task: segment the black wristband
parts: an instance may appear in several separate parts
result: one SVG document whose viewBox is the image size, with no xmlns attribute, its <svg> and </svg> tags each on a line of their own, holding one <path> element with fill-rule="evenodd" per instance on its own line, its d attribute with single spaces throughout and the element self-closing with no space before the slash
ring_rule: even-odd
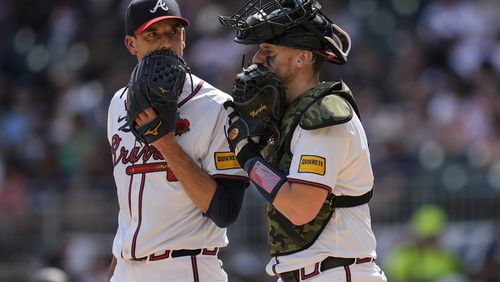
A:
<svg viewBox="0 0 500 282">
<path fill-rule="evenodd" d="M 276 196 L 278 192 L 282 186 L 287 180 L 286 174 L 266 161 L 260 156 L 251 158 L 246 164 L 244 168 L 248 174 L 252 184 L 266 201 L 271 204 L 273 203 Z"/>
<path fill-rule="evenodd" d="M 147 124 L 137 129 L 141 137 L 140 141 L 144 141 L 147 145 L 151 144 L 155 141 L 162 137 L 170 132 L 170 130 L 167 126 L 165 121 L 164 121 L 160 115 L 159 114 L 156 118 Z"/>
<path fill-rule="evenodd" d="M 260 151 L 257 144 L 255 144 L 252 140 L 248 140 L 248 143 L 243 146 L 236 156 L 236 158 L 242 168 L 244 168 L 247 161 L 252 158 L 256 157 L 260 157 Z"/>
</svg>

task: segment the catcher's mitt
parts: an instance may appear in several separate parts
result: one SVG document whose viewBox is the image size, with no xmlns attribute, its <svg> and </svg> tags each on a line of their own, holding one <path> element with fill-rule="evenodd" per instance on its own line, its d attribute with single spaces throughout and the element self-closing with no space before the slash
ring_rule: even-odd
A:
<svg viewBox="0 0 500 282">
<path fill-rule="evenodd" d="M 127 96 L 126 111 L 127 109 L 127 121 L 131 131 L 139 141 L 149 144 L 170 132 L 174 131 L 179 118 L 177 101 L 180 95 L 186 78 L 186 74 L 189 70 L 184 60 L 178 56 L 173 51 L 167 50 L 152 51 L 152 53 L 142 59 L 137 65 L 132 73 Z M 145 125 L 139 128 L 136 128 L 135 120 L 139 113 L 150 107 L 159 115 L 156 119 Z"/>
<path fill-rule="evenodd" d="M 279 126 L 281 118 L 285 105 L 285 87 L 275 74 L 262 65 L 253 64 L 246 68 L 236 76 L 232 92 L 233 102 L 227 101 L 224 105 L 229 114 L 230 121 L 230 125 L 227 131 L 228 142 L 232 151 L 235 151 L 237 144 L 243 140 L 249 140 L 250 136 L 259 138 L 252 138 L 252 143 L 257 143 L 257 148 L 261 149 L 266 145 L 269 138 L 273 136 L 279 138 Z"/>
</svg>

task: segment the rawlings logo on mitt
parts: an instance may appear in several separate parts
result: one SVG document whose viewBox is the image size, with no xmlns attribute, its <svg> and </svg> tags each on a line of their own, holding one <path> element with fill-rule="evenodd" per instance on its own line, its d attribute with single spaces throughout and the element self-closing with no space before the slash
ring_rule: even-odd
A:
<svg viewBox="0 0 500 282">
<path fill-rule="evenodd" d="M 168 133 L 175 131 L 179 119 L 179 115 L 177 102 L 182 90 L 189 69 L 183 59 L 176 55 L 173 51 L 167 50 L 153 51 L 150 55 L 143 58 L 136 66 L 131 76 L 127 97 L 127 123 L 131 131 L 139 141 L 149 144 Z M 145 125 L 139 128 L 136 128 L 135 120 L 139 113 L 150 107 L 158 114 L 156 119 Z"/>
</svg>

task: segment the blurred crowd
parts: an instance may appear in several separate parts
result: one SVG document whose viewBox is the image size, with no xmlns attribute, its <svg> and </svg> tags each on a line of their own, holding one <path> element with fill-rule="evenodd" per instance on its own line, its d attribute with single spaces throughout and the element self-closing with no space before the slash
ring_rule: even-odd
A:
<svg viewBox="0 0 500 282">
<path fill-rule="evenodd" d="M 117 209 L 109 146 L 106 136 L 107 106 L 114 92 L 125 85 L 136 62 L 124 46 L 124 12 L 129 0 L 0 0 L 0 255 L 0 281 L 9 281 L 5 273 L 18 273 L 13 263 L 22 261 L 20 273 L 28 267 L 56 266 L 67 270 L 74 281 L 101 281 L 111 252 L 109 243 L 115 230 Z M 327 65 L 322 80 L 343 79 L 355 94 L 370 143 L 376 180 L 376 195 L 372 205 L 374 223 L 399 224 L 407 220 L 414 209 L 423 202 L 432 201 L 447 210 L 450 221 L 487 221 L 499 225 L 495 202 L 500 200 L 500 30 L 500 2 L 488 0 L 322 0 L 324 12 L 351 35 L 353 44 L 347 66 Z M 183 14 L 191 23 L 187 31 L 187 45 L 184 56 L 194 73 L 220 89 L 230 93 L 234 76 L 253 56 L 254 48 L 233 43 L 234 31 L 219 25 L 217 15 L 229 15 L 245 2 L 230 0 L 178 0 Z M 476 276 L 490 262 L 500 263 L 499 234 L 495 234 L 483 253 L 492 257 L 476 268 Z M 90 264 L 81 265 L 89 248 L 97 240 L 100 251 Z M 500 272 L 494 265 L 492 278 L 478 278 L 474 281 L 500 281 Z M 94 240 L 80 239 L 79 234 L 100 234 Z M 258 259 L 251 257 L 241 258 L 248 262 Z M 238 281 L 259 281 L 242 278 Z"/>
</svg>

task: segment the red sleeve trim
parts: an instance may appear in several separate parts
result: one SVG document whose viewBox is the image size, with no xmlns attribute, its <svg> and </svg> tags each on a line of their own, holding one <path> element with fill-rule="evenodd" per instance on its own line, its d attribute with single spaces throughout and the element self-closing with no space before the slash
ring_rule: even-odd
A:
<svg viewBox="0 0 500 282">
<path fill-rule="evenodd" d="M 319 183 L 308 181 L 303 180 L 299 179 L 291 178 L 287 178 L 288 182 L 292 183 L 296 183 L 305 184 L 319 188 L 326 190 L 329 192 L 332 192 L 332 188 L 326 185 L 324 185 Z"/>
<path fill-rule="evenodd" d="M 178 102 L 178 107 L 180 107 L 182 106 L 193 97 L 197 94 L 202 87 L 204 83 L 204 82 L 202 79 L 197 86 L 191 94 L 179 103 Z"/>
</svg>

